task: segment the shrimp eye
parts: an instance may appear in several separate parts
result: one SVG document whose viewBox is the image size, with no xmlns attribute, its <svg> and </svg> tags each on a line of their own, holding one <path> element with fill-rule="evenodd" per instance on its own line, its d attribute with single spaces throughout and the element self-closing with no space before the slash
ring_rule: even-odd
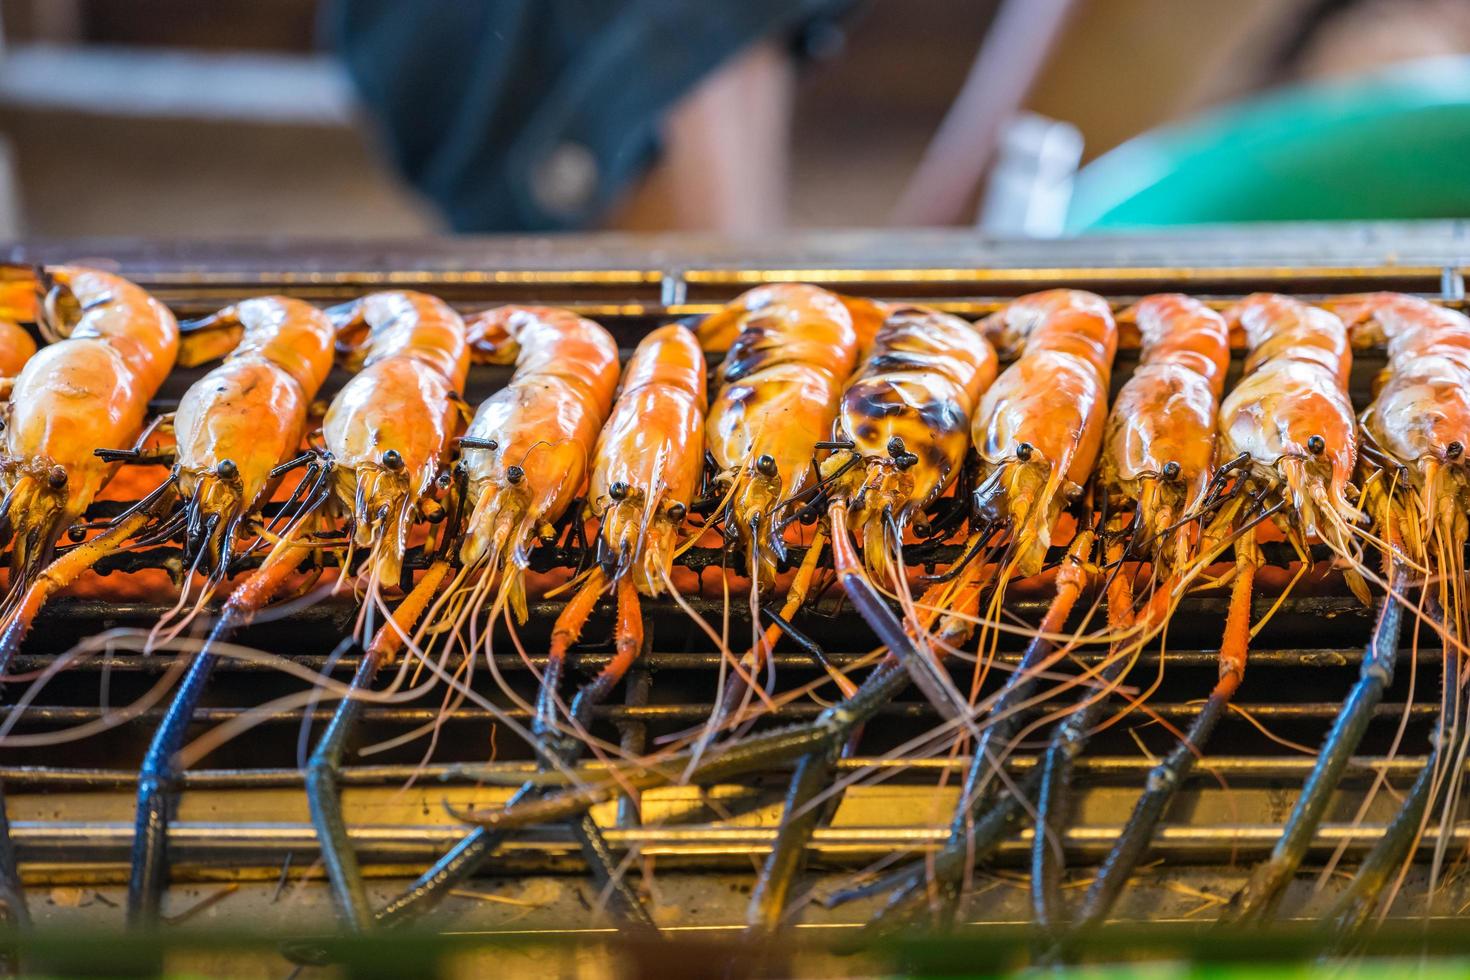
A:
<svg viewBox="0 0 1470 980">
<path fill-rule="evenodd" d="M 232 480 L 238 476 L 238 469 L 237 464 L 232 460 L 227 458 L 220 461 L 217 465 L 216 472 L 219 477 L 226 480 Z"/>
<path fill-rule="evenodd" d="M 1032 445 L 1026 442 L 1021 442 L 1017 444 L 1015 451 L 1016 458 L 1020 461 L 1024 462 L 1030 459 L 1034 450 Z"/>
<path fill-rule="evenodd" d="M 79 543 L 84 540 L 86 533 L 86 529 L 80 525 L 72 525 L 67 532 L 68 538 L 75 543 Z"/>
<path fill-rule="evenodd" d="M 401 455 L 397 450 L 389 449 L 384 452 L 382 456 L 382 464 L 388 469 L 392 471 L 397 471 L 402 469 L 404 465 L 404 461 Z"/>
<path fill-rule="evenodd" d="M 889 441 L 886 448 L 889 455 L 896 458 L 904 454 L 906 447 L 902 438 L 898 436 L 894 436 Z"/>
<path fill-rule="evenodd" d="M 512 465 L 506 468 L 505 474 L 508 483 L 512 485 L 517 485 L 524 479 L 525 473 L 523 467 L 516 465 Z"/>
<path fill-rule="evenodd" d="M 59 490 L 67 484 L 68 476 L 66 469 L 60 465 L 56 465 L 50 468 L 47 477 L 47 482 L 52 489 Z"/>
<path fill-rule="evenodd" d="M 1460 457 L 1464 450 L 1463 444 L 1460 441 L 1456 440 L 1450 442 L 1446 448 L 1446 456 L 1450 459 L 1456 459 Z"/>
<path fill-rule="evenodd" d="M 441 471 L 437 476 L 435 482 L 437 487 L 441 490 L 446 490 L 452 485 L 452 475 L 447 471 Z"/>
<path fill-rule="evenodd" d="M 1326 444 L 1324 438 L 1319 435 L 1312 435 L 1307 441 L 1307 449 L 1314 455 L 1320 455 L 1326 450 Z"/>
<path fill-rule="evenodd" d="M 932 526 L 926 521 L 920 520 L 914 522 L 912 526 L 915 535 L 921 538 L 927 538 L 932 532 Z"/>
<path fill-rule="evenodd" d="M 772 456 L 768 454 L 762 454 L 756 461 L 755 465 L 758 472 L 765 476 L 772 477 L 776 475 L 777 469 L 776 462 Z"/>
<path fill-rule="evenodd" d="M 1181 471 L 1181 465 L 1176 461 L 1170 460 L 1163 465 L 1162 472 L 1163 477 L 1168 480 L 1173 481 L 1179 478 Z"/>
<path fill-rule="evenodd" d="M 626 499 L 632 490 L 626 482 L 619 481 L 612 484 L 609 488 L 609 495 L 612 499 L 620 501 Z"/>
<path fill-rule="evenodd" d="M 668 507 L 667 512 L 669 518 L 674 522 L 679 523 L 683 522 L 687 514 L 687 507 L 681 502 L 675 502 Z"/>
<path fill-rule="evenodd" d="M 815 523 L 819 516 L 818 511 L 810 505 L 801 509 L 798 514 L 798 520 L 801 525 L 805 526 L 809 526 Z"/>
</svg>

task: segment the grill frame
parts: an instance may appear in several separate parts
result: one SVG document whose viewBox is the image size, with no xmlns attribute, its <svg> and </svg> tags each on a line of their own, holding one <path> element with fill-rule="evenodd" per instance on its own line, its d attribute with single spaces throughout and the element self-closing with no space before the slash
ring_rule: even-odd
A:
<svg viewBox="0 0 1470 980">
<path fill-rule="evenodd" d="M 1110 236 L 1056 243 L 992 241 L 966 232 L 802 235 L 768 246 L 738 246 L 679 236 L 434 241 L 380 245 L 249 243 L 215 245 L 120 242 L 36 243 L 11 247 L 11 261 L 66 261 L 101 254 L 184 316 L 200 315 L 245 296 L 279 291 L 320 302 L 337 302 L 381 287 L 410 287 L 436 292 L 467 311 L 510 301 L 565 305 L 605 322 L 627 347 L 654 321 L 706 312 L 759 282 L 803 279 L 861 295 L 924 302 L 969 317 L 991 311 L 1011 296 L 1063 284 L 1097 290 L 1119 306 L 1149 292 L 1177 289 L 1223 302 L 1259 287 L 1311 296 L 1368 289 L 1410 291 L 1462 308 L 1470 231 L 1459 222 L 1403 225 L 1290 225 L 1149 236 Z M 1 766 L 27 881 L 48 884 L 116 880 L 131 827 L 129 770 L 121 766 Z M 1228 752 L 1233 732 L 1221 729 L 1208 765 L 1196 771 L 1178 809 L 1190 814 L 1161 831 L 1196 890 L 1215 893 L 1273 838 L 1270 821 L 1226 820 L 1222 814 L 1275 816 L 1276 827 L 1311 760 Z M 840 874 L 899 845 L 930 846 L 939 830 L 933 823 L 873 829 L 897 805 L 934 812 L 933 776 L 965 763 L 962 758 L 915 765 L 922 778 L 886 787 L 905 793 L 849 793 L 836 828 L 818 833 L 813 852 L 818 867 Z M 173 824 L 181 847 L 175 881 L 215 881 L 223 863 L 250 860 L 251 873 L 265 874 L 289 855 L 306 858 L 314 838 L 306 822 L 193 820 Z M 755 826 L 642 829 L 607 812 L 612 842 L 637 841 L 672 873 L 719 874 L 763 851 L 781 780 L 759 781 L 760 804 L 745 820 Z M 260 812 L 277 797 L 299 796 L 299 776 L 283 765 L 256 770 L 219 766 L 186 775 L 187 797 L 210 797 L 198 812 L 227 811 L 241 794 L 253 799 L 243 812 Z M 448 819 L 361 831 L 368 873 L 392 878 L 430 860 L 458 830 Z M 1271 671 L 1332 671 L 1334 689 L 1346 691 L 1362 649 L 1287 643 L 1255 654 L 1239 703 L 1264 709 L 1251 682 Z M 1082 810 L 1126 813 L 1148 761 L 1105 753 L 1083 757 L 1078 771 L 1089 783 Z M 523 836 L 494 871 L 529 875 L 575 871 L 569 839 L 552 830 Z M 157 611 L 140 605 L 73 600 L 55 603 L 38 626 L 38 635 L 65 622 L 142 622 Z M 365 800 L 347 819 L 363 818 L 408 770 L 404 765 L 349 765 L 342 780 Z M 1371 752 L 1353 762 L 1345 797 L 1380 770 L 1404 784 L 1424 757 L 1411 750 L 1388 763 Z M 1341 593 L 1287 604 L 1286 617 L 1345 616 L 1366 639 L 1368 612 L 1351 610 Z M 447 764 L 427 771 L 417 791 L 423 803 L 473 789 L 469 776 Z M 1116 826 L 1088 821 L 1068 841 L 1071 861 L 1094 861 Z M 623 725 L 689 721 L 661 704 L 606 708 L 608 720 Z M 713 655 L 657 648 L 641 669 L 707 671 Z M 30 819 L 78 793 L 97 798 L 89 820 Z M 1169 654 L 1168 667 L 1208 677 L 1213 651 L 1198 645 Z M 476 805 L 492 805 L 529 766 L 513 760 L 493 769 L 507 786 L 475 791 Z M 1336 822 L 1318 840 L 1328 847 L 1351 837 L 1353 853 L 1382 826 L 1368 822 L 1356 833 Z M 166 665 L 118 657 L 96 664 L 116 675 L 155 673 Z M 505 381 L 504 370 L 477 370 L 466 393 L 472 402 Z M 1403 656 L 1430 686 L 1437 652 L 1427 647 Z M 895 768 L 871 755 L 843 762 L 844 774 Z M 1305 705 L 1321 730 L 1337 706 L 1326 697 Z M 28 644 L 15 669 L 39 669 L 49 658 Z M 1363 395 L 1375 362 L 1370 355 L 1355 372 L 1355 402 Z M 197 373 L 176 372 L 161 397 L 176 397 Z M 216 690 L 259 668 L 225 665 Z M 1303 707 L 1286 702 L 1256 714 L 1278 721 Z M 710 910 L 711 921 L 740 918 L 738 901 Z M 1224 596 L 1200 600 L 1199 617 L 1219 616 Z M 1007 603 L 1031 622 L 1039 618 L 1035 599 Z M 575 654 L 572 668 L 596 667 L 604 653 Z M 333 675 L 346 680 L 357 658 L 343 657 Z M 782 653 L 777 665 L 800 671 L 801 656 Z M 1235 789 L 1214 793 L 1206 784 L 1218 775 Z M 1133 363 L 1124 351 L 1115 385 L 1122 383 Z M 320 666 L 321 654 L 293 654 L 300 664 Z M 1455 842 L 1470 841 L 1470 823 L 1455 827 Z M 1000 865 L 1013 862 L 1019 843 L 1003 848 Z M 522 665 L 509 653 L 496 661 L 506 671 Z M 1144 659 L 1134 673 L 1154 671 L 1157 657 Z M 1379 715 L 1397 718 L 1392 693 Z M 544 622 L 551 608 L 538 603 L 532 618 Z M 1425 686 L 1417 715 L 1433 709 Z M 857 655 L 843 647 L 833 659 L 848 663 Z M 982 903 L 971 916 L 994 920 Z"/>
</svg>

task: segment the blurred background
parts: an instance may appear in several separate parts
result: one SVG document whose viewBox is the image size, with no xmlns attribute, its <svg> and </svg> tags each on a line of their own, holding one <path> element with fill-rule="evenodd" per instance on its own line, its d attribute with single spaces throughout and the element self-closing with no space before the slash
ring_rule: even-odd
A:
<svg viewBox="0 0 1470 980">
<path fill-rule="evenodd" d="M 794 228 L 977 224 L 995 232 L 1044 236 L 1092 229 L 1248 219 L 1459 216 L 1470 212 L 1470 71 L 1457 56 L 1470 50 L 1470 3 L 1458 0 L 872 0 L 771 4 L 708 0 L 499 0 L 402 4 L 322 0 L 3 0 L 0 4 L 0 236 L 410 236 L 433 231 L 702 230 L 741 237 Z"/>
</svg>

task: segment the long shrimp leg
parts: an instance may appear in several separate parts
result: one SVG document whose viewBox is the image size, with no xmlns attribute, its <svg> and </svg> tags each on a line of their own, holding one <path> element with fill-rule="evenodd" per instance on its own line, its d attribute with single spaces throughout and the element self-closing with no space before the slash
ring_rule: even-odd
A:
<svg viewBox="0 0 1470 980">
<path fill-rule="evenodd" d="M 341 804 L 339 772 L 346 743 L 361 718 L 363 701 L 354 695 L 368 689 L 384 661 L 393 657 L 401 646 L 403 635 L 413 628 L 449 571 L 449 564 L 441 559 L 429 567 L 395 610 L 390 621 L 379 628 L 363 654 L 348 693 L 339 704 L 325 732 L 311 756 L 305 774 L 307 799 L 321 845 L 323 861 L 347 925 L 358 931 L 372 926 L 372 915 L 358 863 L 348 837 Z"/>
<path fill-rule="evenodd" d="M 375 917 L 383 925 L 402 925 L 432 909 L 450 890 L 475 872 L 501 845 L 507 834 L 481 827 L 464 838 L 425 872 L 404 892 L 390 901 Z M 552 628 L 547 664 L 538 693 L 533 721 L 533 735 L 548 742 L 556 735 L 556 691 L 561 682 L 567 651 L 578 638 L 602 591 L 606 580 L 600 568 L 595 567 L 584 584 L 563 608 Z M 536 784 L 528 781 L 511 796 L 508 807 L 535 798 L 538 792 Z M 570 818 L 581 820 L 578 812 Z M 556 751 L 554 746 L 541 751 Z"/>
<path fill-rule="evenodd" d="M 604 701 L 632 666 L 641 652 L 643 644 L 643 629 L 640 600 L 631 575 L 624 575 L 617 585 L 618 602 L 615 652 L 613 657 L 597 676 L 579 689 L 568 710 L 575 727 L 584 728 L 590 721 L 591 709 Z M 598 877 L 600 887 L 607 890 L 619 918 L 642 932 L 656 934 L 656 927 L 635 891 L 619 872 L 611 850 L 591 816 L 584 813 L 571 821 L 573 834 L 577 839 L 584 856 Z M 536 733 L 546 740 L 541 749 L 548 762 L 553 755 L 564 767 L 574 764 L 580 754 L 581 742 L 569 738 L 559 747 L 552 743 L 557 730 L 552 724 Z"/>
<path fill-rule="evenodd" d="M 1324 741 L 1316 761 L 1269 860 L 1258 866 L 1224 912 L 1221 920 L 1240 922 L 1257 921 L 1273 913 L 1287 884 L 1302 861 L 1322 819 L 1333 792 L 1358 745 L 1387 686 L 1391 683 L 1397 656 L 1402 614 L 1401 573 L 1390 572 L 1390 593 L 1385 596 L 1355 684 Z"/>
<path fill-rule="evenodd" d="M 1235 578 L 1219 656 L 1220 676 L 1203 707 L 1193 721 L 1185 737 L 1146 777 L 1145 789 L 1086 894 L 1075 923 L 1078 929 L 1099 922 L 1107 915 L 1152 840 L 1154 830 L 1182 780 L 1188 775 L 1196 758 L 1227 709 L 1244 676 L 1250 636 L 1251 592 L 1260 560 L 1251 531 L 1237 540 Z"/>
<path fill-rule="evenodd" d="M 818 568 L 825 541 L 825 533 L 818 529 L 811 542 L 800 566 L 788 589 L 786 597 L 778 614 L 781 624 L 789 624 L 805 603 Z M 747 689 L 741 672 L 732 672 L 726 683 L 725 693 L 710 726 L 712 731 L 719 731 L 725 726 L 742 702 Z M 756 677 L 764 666 L 765 653 L 788 630 L 784 625 L 774 624 L 767 628 L 760 645 L 751 648 L 741 661 L 744 676 Z"/>
<path fill-rule="evenodd" d="M 790 888 L 803 863 L 806 847 L 823 815 L 823 808 L 816 806 L 814 800 L 830 783 L 836 758 L 848 736 L 843 735 L 800 761 L 789 785 L 783 808 L 780 830 L 753 892 L 747 916 L 749 927 L 758 932 L 770 932 L 779 927 Z M 884 669 L 893 668 L 906 673 L 934 698 L 955 699 L 938 678 L 941 669 L 930 655 L 919 650 L 903 626 L 873 589 L 856 557 L 846 526 L 846 508 L 835 502 L 830 513 L 834 562 L 847 594 L 891 652 L 883 665 L 869 678 L 881 676 Z M 847 733 L 857 730 L 856 722 Z"/>
<path fill-rule="evenodd" d="M 1003 766 L 1001 755 L 1021 723 L 1016 708 L 1026 700 L 1034 686 L 1036 672 L 1054 645 L 1050 637 L 1061 633 L 1090 576 L 1082 566 L 1092 548 L 1094 533 L 1085 529 L 1077 534 L 1057 575 L 1055 595 L 1036 633 L 994 700 L 990 713 L 993 719 L 981 733 L 975 745 L 951 823 L 950 836 L 932 863 L 939 894 L 941 920 L 949 921 L 955 913 L 965 870 L 1001 838 L 995 835 L 1010 828 L 1019 809 L 1015 792 L 1004 804 L 996 805 L 1004 780 L 986 778 Z M 921 860 L 898 882 L 893 896 L 874 921 L 874 926 L 903 915 L 910 901 L 927 879 L 929 863 Z M 988 839 L 975 843 L 976 831 L 983 826 Z M 985 819 L 991 810 L 999 811 L 993 820 Z M 1042 772 L 1034 774 L 1038 784 Z"/>
<path fill-rule="evenodd" d="M 1464 734 L 1447 731 L 1443 714 L 1431 752 L 1403 801 L 1400 808 L 1380 839 L 1363 861 L 1351 882 L 1339 895 L 1325 918 L 1340 942 L 1348 940 L 1362 929 L 1377 906 L 1383 890 L 1394 873 L 1405 861 L 1420 831 L 1424 817 L 1446 783 L 1439 763 L 1442 758 L 1458 758 L 1458 750 L 1464 743 Z M 1462 697 L 1456 677 L 1446 676 L 1446 697 Z M 1445 658 L 1449 674 L 1455 674 L 1458 654 L 1451 651 Z"/>
<path fill-rule="evenodd" d="M 276 547 L 261 566 L 233 591 L 206 641 L 193 660 L 179 690 L 154 735 L 140 770 L 128 899 L 129 924 L 151 926 L 157 922 L 167 878 L 168 827 L 177 799 L 179 775 L 174 761 L 218 658 L 211 645 L 224 641 L 249 623 L 297 566 L 301 555 L 289 539 Z"/>
<path fill-rule="evenodd" d="M 1108 700 L 1105 692 L 1094 696 L 1084 691 L 1081 703 L 1056 729 L 1039 764 L 1041 775 L 1034 802 L 1036 816 L 1031 858 L 1031 900 L 1036 924 L 1045 930 L 1057 926 L 1060 880 L 1063 869 L 1060 852 L 1057 846 L 1070 795 L 1075 761 L 1082 751 Z M 1108 585 L 1109 627 L 1117 632 L 1128 629 L 1134 621 L 1132 584 L 1120 568 Z M 1116 646 L 1111 652 L 1111 658 L 1098 674 L 1105 691 L 1120 678 L 1129 661 Z M 1107 556 L 1110 565 L 1121 563 L 1125 550 L 1121 540 L 1109 545 Z"/>
</svg>

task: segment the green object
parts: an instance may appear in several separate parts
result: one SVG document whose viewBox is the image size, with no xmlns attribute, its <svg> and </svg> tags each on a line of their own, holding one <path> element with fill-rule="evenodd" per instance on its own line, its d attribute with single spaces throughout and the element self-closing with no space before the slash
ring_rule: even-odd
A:
<svg viewBox="0 0 1470 980">
<path fill-rule="evenodd" d="M 1408 219 L 1470 216 L 1470 58 L 1450 57 L 1417 61 L 1346 80 L 1291 88 L 1139 136 L 1104 155 L 1079 172 L 1067 221 L 1068 232 L 1223 222 L 1329 219 Z"/>
</svg>

